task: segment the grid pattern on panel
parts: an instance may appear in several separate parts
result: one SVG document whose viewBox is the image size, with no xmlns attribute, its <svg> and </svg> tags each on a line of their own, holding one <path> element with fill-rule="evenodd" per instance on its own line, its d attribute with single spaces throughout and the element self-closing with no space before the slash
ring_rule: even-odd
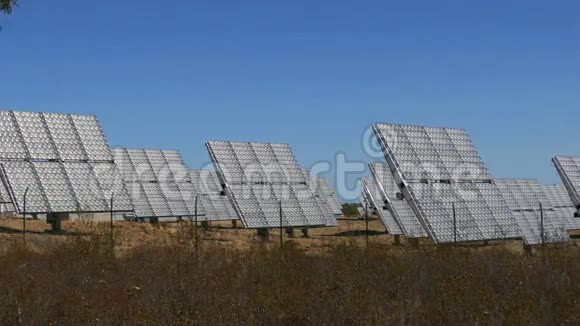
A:
<svg viewBox="0 0 580 326">
<path fill-rule="evenodd" d="M 84 161 L 88 160 L 86 153 L 78 133 L 71 119 L 70 115 L 54 113 L 43 113 L 42 115 L 46 122 L 47 127 L 54 143 L 57 151 L 61 160 L 66 161 Z"/>
<path fill-rule="evenodd" d="M 548 199 L 553 207 L 575 207 L 564 185 L 543 185 L 542 187 L 545 195 Z"/>
<path fill-rule="evenodd" d="M 227 196 L 223 195 L 222 187 L 217 174 L 215 171 L 205 170 L 191 170 L 189 173 L 190 180 L 192 185 L 200 195 L 200 199 L 206 211 L 206 219 L 209 220 L 221 221 L 230 220 L 237 220 L 238 217 Z"/>
<path fill-rule="evenodd" d="M 164 182 L 173 183 L 175 179 L 167 161 L 164 156 L 162 151 L 158 150 L 151 150 L 147 149 L 143 151 L 147 160 L 144 164 L 150 165 L 154 175 L 156 181 L 160 182 Z"/>
<path fill-rule="evenodd" d="M 369 204 L 375 208 L 378 214 L 388 233 L 394 235 L 403 235 L 403 232 L 398 223 L 394 218 L 391 212 L 387 209 L 385 209 L 378 184 L 377 184 L 375 179 L 371 177 L 363 177 L 361 180 L 361 187 L 365 194 L 365 198 L 367 199 Z"/>
<path fill-rule="evenodd" d="M 306 183 L 307 181 L 288 144 L 251 143 L 241 142 L 208 142 L 208 147 L 213 155 L 212 158 L 219 165 L 220 169 L 228 183 L 262 183 L 266 182 L 277 183 Z"/>
<path fill-rule="evenodd" d="M 564 185 L 543 185 L 542 187 L 545 194 L 548 199 L 553 207 L 557 215 L 562 219 L 566 221 L 566 230 L 580 230 L 580 218 L 576 218 L 575 214 L 577 211 Z"/>
<path fill-rule="evenodd" d="M 72 189 L 78 200 L 80 211 L 99 211 L 103 212 L 110 209 L 109 205 L 92 168 L 89 164 L 77 162 L 67 162 L 62 165 L 64 165 L 64 169 L 70 181 Z"/>
<path fill-rule="evenodd" d="M 201 195 L 200 198 L 204 208 L 206 212 L 206 219 L 208 220 L 219 221 L 236 220 L 238 219 L 237 215 L 230 202 L 227 196 L 213 195 Z"/>
<path fill-rule="evenodd" d="M 152 166 L 148 159 L 146 152 L 142 149 L 126 149 L 127 156 L 131 164 L 134 169 L 135 174 L 131 180 L 142 182 L 156 182 L 158 181 Z"/>
<path fill-rule="evenodd" d="M 23 160 L 29 158 L 26 150 L 26 146 L 19 130 L 14 117 L 11 111 L 0 111 L 0 158 L 5 159 L 10 159 Z"/>
<path fill-rule="evenodd" d="M 69 180 L 61 162 L 34 162 L 33 165 L 36 171 L 43 189 L 48 200 L 50 211 L 55 212 L 74 212 L 79 211 L 78 201 L 74 193 Z"/>
<path fill-rule="evenodd" d="M 190 217 L 196 214 L 194 202 L 197 191 L 192 185 L 189 179 L 189 172 L 178 151 L 170 150 L 138 149 L 122 149 L 118 148 L 113 151 L 116 163 L 119 167 L 120 174 L 129 192 L 129 197 L 133 199 L 136 211 L 136 216 L 140 218 L 151 217 L 167 218 L 174 217 Z M 198 218 L 206 214 L 203 204 L 198 203 L 197 212 Z"/>
<path fill-rule="evenodd" d="M 234 200 L 246 218 L 245 224 L 249 228 L 288 227 L 296 227 L 312 225 L 315 226 L 322 226 L 328 224 L 328 218 L 324 212 L 322 212 L 315 196 L 302 196 L 298 195 L 300 189 L 295 189 L 295 185 L 291 184 L 263 184 L 241 185 L 230 185 Z M 282 218 L 280 218 L 280 205 L 281 203 Z"/>
<path fill-rule="evenodd" d="M 160 152 L 168 165 L 168 168 L 173 177 L 175 181 L 180 183 L 183 182 L 189 182 L 189 169 L 187 168 L 179 151 L 175 150 L 164 150 Z"/>
<path fill-rule="evenodd" d="M 342 215 L 342 208 L 337 197 L 329 183 L 328 179 L 318 176 L 310 176 L 308 169 L 302 169 L 303 174 L 309 182 L 300 186 L 295 186 L 295 189 L 303 196 L 307 196 L 314 195 L 321 211 L 327 216 L 327 226 L 337 226 L 338 224 L 337 216 Z"/>
<path fill-rule="evenodd" d="M 205 202 L 202 199 L 203 196 L 198 196 L 197 207 L 196 206 L 196 200 L 195 196 L 199 193 L 193 183 L 178 183 L 177 185 L 181 193 L 188 211 L 191 213 L 185 214 L 193 218 L 194 218 L 197 212 L 198 221 L 207 221 L 214 220 L 209 216 L 211 212 L 211 207 L 207 207 Z"/>
<path fill-rule="evenodd" d="M 383 145 L 383 149 L 393 156 L 396 164 L 407 181 L 416 180 L 488 180 L 492 178 L 466 132 L 462 129 L 440 128 L 386 124 L 375 124 L 375 133 Z"/>
<path fill-rule="evenodd" d="M 331 209 L 332 214 L 338 215 L 342 215 L 342 206 L 335 191 L 330 184 L 330 180 L 326 178 L 320 177 L 316 177 L 316 184 L 318 188 L 320 196 L 326 200 Z"/>
<path fill-rule="evenodd" d="M 418 207 L 423 216 L 429 216 L 426 220 L 427 226 L 431 229 L 437 243 L 478 241 L 489 239 L 508 239 L 521 237 L 521 231 L 513 215 L 495 185 L 484 183 L 470 183 L 456 184 L 434 183 L 430 184 L 422 183 L 409 184 L 409 190 L 419 203 Z"/>
<path fill-rule="evenodd" d="M 567 227 L 567 221 L 557 214 L 539 182 L 531 179 L 496 179 L 495 182 L 503 197 L 514 214 L 527 243 L 535 244 L 570 241 L 566 231 Z M 544 219 L 542 226 L 541 217 L 540 202 L 542 204 Z"/>
<path fill-rule="evenodd" d="M 228 190 L 226 192 L 240 217 L 247 228 L 293 227 L 304 226 L 322 226 L 336 223 L 331 221 L 327 210 L 323 206 L 315 193 L 308 188 L 309 180 L 298 163 L 289 145 L 283 144 L 211 141 L 206 144 L 211 158 L 216 169 L 223 179 Z M 280 209 L 282 213 L 282 225 L 280 225 Z"/>
<path fill-rule="evenodd" d="M 168 217 L 173 216 L 166 198 L 162 192 L 159 184 L 155 183 L 142 183 L 144 193 L 152 207 L 155 217 Z"/>
<path fill-rule="evenodd" d="M 208 170 L 191 170 L 189 173 L 190 181 L 196 188 L 200 194 L 210 194 L 219 195 L 223 193 L 223 188 L 219 179 L 217 172 Z"/>
<path fill-rule="evenodd" d="M 14 205 L 18 210 L 20 212 L 24 211 L 23 202 L 24 194 L 28 186 L 29 188 L 26 203 L 26 212 L 35 213 L 41 213 L 50 211 L 49 204 L 37 174 L 32 163 L 31 162 L 11 161 L 2 162 L 2 168 L 8 184 L 11 188 L 14 200 Z"/>
<path fill-rule="evenodd" d="M 314 197 L 319 208 L 327 218 L 326 226 L 337 226 L 338 222 L 336 218 L 332 208 L 328 201 L 324 198 L 320 196 L 315 196 L 317 197 Z"/>
<path fill-rule="evenodd" d="M 427 233 L 405 199 L 399 199 L 397 195 L 399 190 L 387 164 L 383 163 L 374 162 L 369 165 L 376 182 L 380 185 L 379 189 L 389 208 L 393 216 L 398 222 L 406 236 L 412 238 L 419 238 L 428 237 Z"/>
<path fill-rule="evenodd" d="M 98 182 L 100 189 L 109 208 L 110 208 L 110 200 L 112 196 L 114 197 L 113 206 L 114 211 L 133 211 L 134 209 L 129 193 L 124 183 L 119 169 L 116 164 L 104 163 L 89 163 L 92 169 Z"/>
<path fill-rule="evenodd" d="M 89 161 L 99 162 L 104 161 L 112 161 L 113 159 L 108 143 L 105 137 L 98 120 L 95 116 L 83 115 L 70 115 L 72 121 L 77 130 L 79 137 L 81 140 Z"/>
<path fill-rule="evenodd" d="M 30 156 L 32 159 L 49 160 L 56 160 L 60 158 L 53 143 L 44 119 L 41 113 L 25 112 L 13 112 L 15 119 L 17 122 Z"/>
<path fill-rule="evenodd" d="M 566 188 L 573 203 L 576 207 L 580 207 L 580 157 L 566 156 L 556 156 L 553 161 L 558 172 Z"/>
<path fill-rule="evenodd" d="M 156 215 L 151 204 L 147 195 L 146 194 L 142 183 L 128 183 L 126 186 L 131 197 L 131 200 L 134 207 L 135 215 L 140 218 L 155 217 Z"/>
<path fill-rule="evenodd" d="M 186 204 L 186 198 L 189 200 L 191 196 L 188 194 L 182 192 L 182 190 L 177 183 L 170 183 L 158 183 L 162 193 L 166 200 L 171 212 L 171 216 L 181 217 L 191 215 L 189 210 Z M 198 215 L 202 213 L 202 211 L 198 211 Z"/>
</svg>

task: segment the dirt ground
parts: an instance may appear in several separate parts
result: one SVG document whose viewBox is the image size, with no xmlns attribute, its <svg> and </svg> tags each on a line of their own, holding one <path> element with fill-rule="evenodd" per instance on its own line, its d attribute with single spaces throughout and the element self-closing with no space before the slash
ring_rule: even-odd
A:
<svg viewBox="0 0 580 326">
<path fill-rule="evenodd" d="M 114 230 L 117 250 L 122 253 L 132 249 L 150 244 L 163 245 L 183 241 L 194 242 L 196 232 L 193 223 L 186 222 L 162 223 L 158 225 L 143 223 L 114 221 Z M 358 245 L 363 247 L 367 245 L 366 224 L 364 220 L 342 217 L 337 227 L 317 228 L 308 229 L 309 237 L 303 237 L 301 230 L 295 229 L 293 238 L 283 232 L 284 243 L 292 243 L 307 252 L 317 253 L 329 248 L 343 244 Z M 276 229 L 271 230 L 269 240 L 265 242 L 257 236 L 257 231 L 244 229 L 239 220 L 236 227 L 231 221 L 226 222 L 213 222 L 208 225 L 199 224 L 197 231 L 198 244 L 243 250 L 255 245 L 280 246 L 280 231 Z M 51 231 L 49 224 L 42 220 L 27 220 L 26 245 L 34 249 L 41 251 L 50 245 L 78 236 L 88 236 L 97 232 L 109 234 L 110 226 L 108 222 L 63 221 L 63 231 L 56 233 Z M 416 244 L 402 237 L 398 244 L 395 237 L 387 234 L 384 227 L 378 219 L 374 218 L 369 222 L 368 246 L 383 247 L 396 253 L 402 250 L 426 249 L 434 247 L 429 239 L 422 239 Z M 22 219 L 12 218 L 0 218 L 0 250 L 14 244 L 23 242 Z M 478 243 L 462 245 L 480 250 L 488 248 L 504 247 L 516 252 L 523 252 L 523 245 L 521 241 L 494 241 L 486 244 Z M 579 240 L 573 240 L 572 243 L 559 246 L 577 246 Z"/>
</svg>

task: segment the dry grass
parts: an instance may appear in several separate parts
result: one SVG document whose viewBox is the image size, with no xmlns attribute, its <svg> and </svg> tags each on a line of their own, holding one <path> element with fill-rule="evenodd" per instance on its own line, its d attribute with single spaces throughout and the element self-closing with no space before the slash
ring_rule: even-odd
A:
<svg viewBox="0 0 580 326">
<path fill-rule="evenodd" d="M 21 244 L 20 235 L 10 233 L 11 227 L 5 226 L 0 233 L 4 250 L 0 257 L 0 324 L 261 324 L 382 324 L 580 324 L 580 253 L 577 247 L 545 248 L 532 257 L 502 245 L 487 247 L 435 247 L 425 244 L 418 248 L 390 245 L 391 239 L 384 235 L 373 235 L 370 248 L 365 248 L 364 236 L 357 236 L 356 229 L 365 223 L 344 220 L 334 233 L 353 235 L 342 237 L 325 236 L 330 230 L 317 230 L 311 239 L 288 240 L 282 250 L 275 240 L 262 245 L 253 238 L 253 232 L 244 230 L 213 229 L 204 231 L 197 251 L 193 239 L 191 225 L 156 227 L 123 223 L 117 225 L 114 247 L 107 229 L 99 225 L 66 224 L 69 235 L 30 234 L 27 248 Z M 31 223 L 32 227 L 42 228 L 41 224 Z M 2 220 L 3 225 L 15 222 Z"/>
</svg>

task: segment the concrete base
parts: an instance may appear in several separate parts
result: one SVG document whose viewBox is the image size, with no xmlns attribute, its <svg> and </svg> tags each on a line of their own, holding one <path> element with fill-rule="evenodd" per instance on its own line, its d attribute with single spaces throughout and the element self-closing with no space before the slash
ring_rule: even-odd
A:
<svg viewBox="0 0 580 326">
<path fill-rule="evenodd" d="M 270 230 L 266 228 L 261 228 L 263 229 L 257 229 L 257 235 L 259 239 L 266 242 L 267 241 L 269 241 L 270 234 Z"/>
<path fill-rule="evenodd" d="M 532 246 L 524 245 L 524 251 L 530 256 L 534 256 L 537 252 L 537 246 Z"/>
<path fill-rule="evenodd" d="M 394 238 L 394 244 L 398 246 L 401 245 L 401 236 L 399 235 L 395 235 Z"/>
<path fill-rule="evenodd" d="M 50 213 L 48 214 L 47 215 L 47 223 L 51 224 L 52 230 L 53 231 L 61 231 L 62 229 L 62 220 L 68 220 L 69 218 L 69 214 L 67 213 Z"/>
</svg>

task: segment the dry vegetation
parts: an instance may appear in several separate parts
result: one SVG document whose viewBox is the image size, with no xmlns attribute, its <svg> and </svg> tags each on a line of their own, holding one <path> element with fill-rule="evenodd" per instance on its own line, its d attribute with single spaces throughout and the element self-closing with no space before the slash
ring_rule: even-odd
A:
<svg viewBox="0 0 580 326">
<path fill-rule="evenodd" d="M 340 228 L 313 231 L 310 239 L 288 239 L 281 250 L 275 236 L 266 244 L 257 242 L 252 231 L 228 229 L 228 224 L 215 225 L 201 232 L 201 240 L 196 251 L 192 225 L 187 224 L 156 227 L 144 224 L 117 223 L 114 246 L 105 226 L 82 223 L 66 223 L 66 233 L 59 235 L 45 234 L 42 221 L 30 222 L 32 230 L 24 247 L 17 229 L 22 221 L 0 218 L 0 324 L 253 324 L 267 325 L 278 324 L 551 324 L 580 324 L 580 252 L 575 245 L 558 248 L 545 248 L 530 256 L 517 249 L 517 245 L 497 244 L 485 247 L 434 247 L 428 244 L 393 246 L 391 238 L 381 233 L 379 222 L 373 222 L 370 247 L 366 249 L 363 222 L 343 220 Z"/>
</svg>

